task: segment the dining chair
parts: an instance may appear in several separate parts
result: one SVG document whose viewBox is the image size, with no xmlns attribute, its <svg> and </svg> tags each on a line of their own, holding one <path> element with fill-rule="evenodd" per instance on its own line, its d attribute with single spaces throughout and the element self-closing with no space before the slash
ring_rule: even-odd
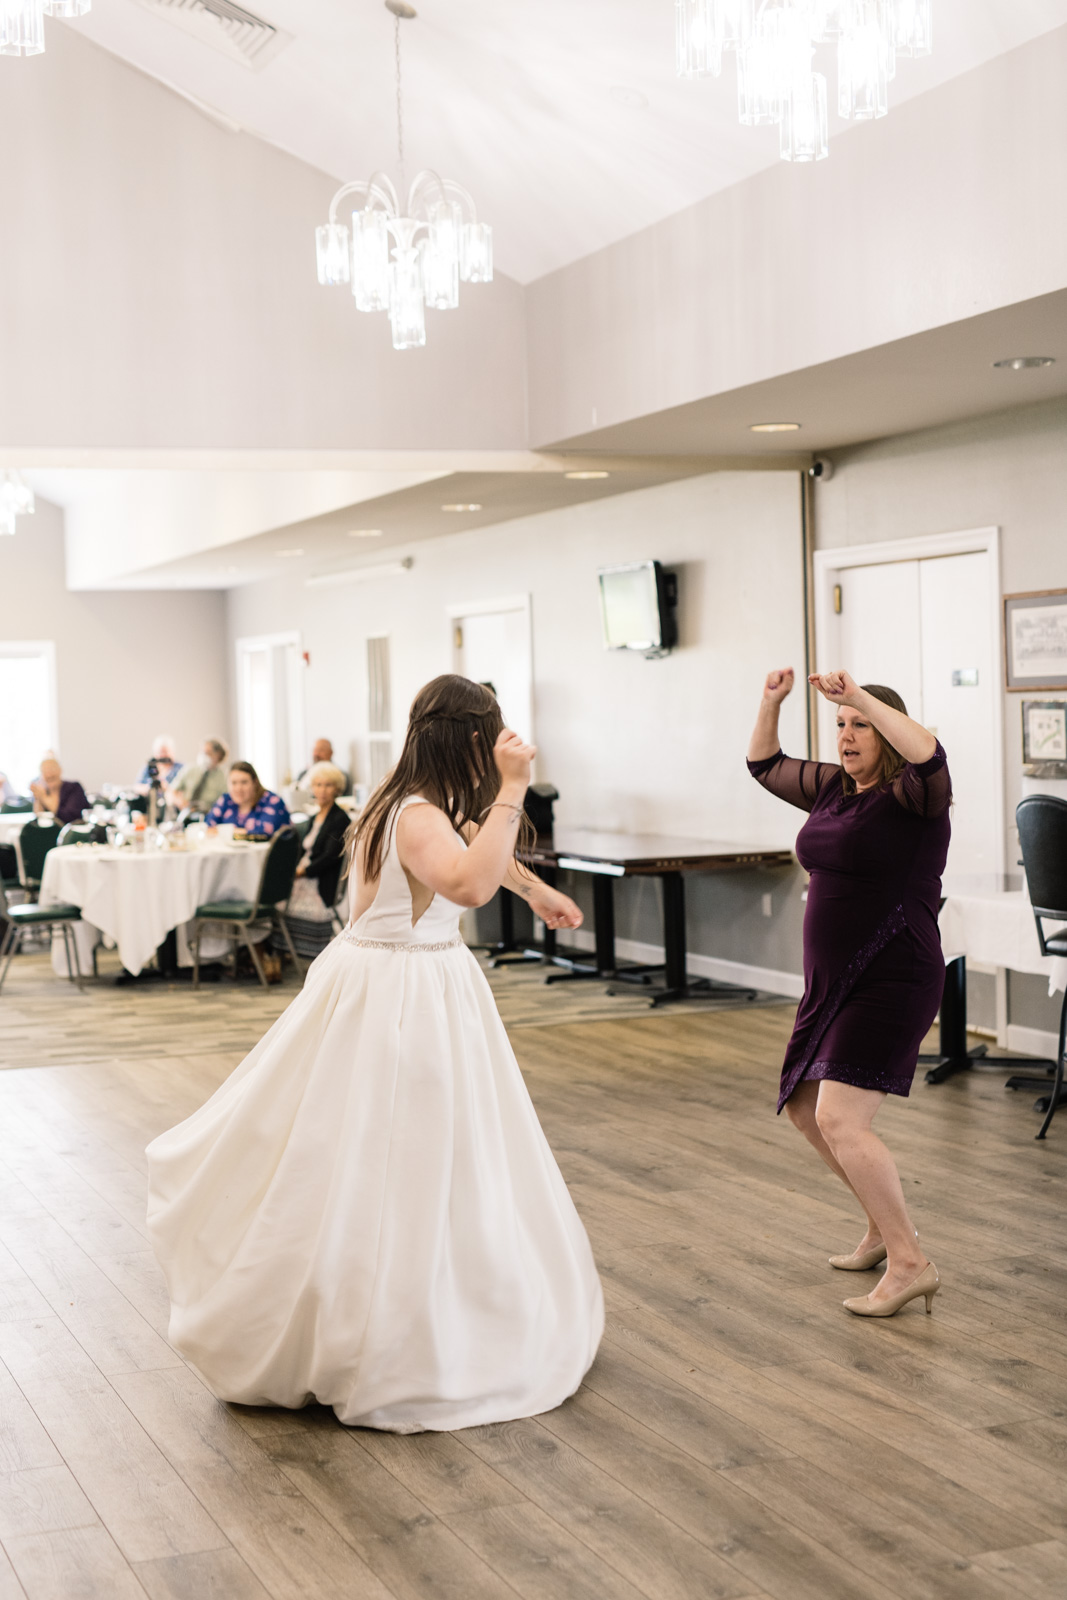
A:
<svg viewBox="0 0 1067 1600">
<path fill-rule="evenodd" d="M 251 901 L 222 901 L 205 903 L 196 908 L 192 933 L 193 967 L 193 988 L 199 988 L 201 926 L 205 923 L 222 924 L 231 930 L 235 959 L 238 942 L 243 942 L 248 949 L 257 974 L 264 987 L 269 987 L 257 948 L 251 936 L 251 928 L 257 921 L 268 920 L 281 931 L 290 955 L 302 981 L 304 971 L 294 946 L 286 915 L 301 854 L 301 843 L 294 828 L 286 825 L 277 831 L 266 848 L 263 868 L 255 899 Z"/>
<path fill-rule="evenodd" d="M 107 827 L 100 823 L 90 823 L 86 822 L 76 823 L 72 822 L 63 826 L 56 841 L 57 848 L 80 843 L 107 844 Z"/>
<path fill-rule="evenodd" d="M 1061 926 L 1046 935 L 1043 921 L 1067 925 L 1067 801 L 1053 796 L 1035 795 L 1024 798 L 1016 808 L 1016 819 L 1024 867 L 1042 955 L 1067 958 L 1067 927 Z M 1067 1102 L 1064 1080 L 1065 1054 L 1067 1050 L 1067 993 L 1066 989 L 1061 1009 L 1055 1067 L 1048 1096 L 1039 1097 L 1035 1108 L 1046 1113 L 1036 1139 L 1044 1139 L 1058 1106 Z M 1040 1079 L 1008 1079 L 1010 1087 L 1045 1087 Z"/>
<path fill-rule="evenodd" d="M 15 842 L 20 885 L 29 895 L 40 888 L 46 854 L 57 844 L 61 831 L 61 825 L 54 820 L 50 823 L 30 822 L 24 826 Z"/>
<path fill-rule="evenodd" d="M 33 811 L 33 802 L 32 797 L 18 796 L 13 800 L 0 803 L 0 815 L 29 813 Z"/>
<path fill-rule="evenodd" d="M 76 938 L 70 925 L 81 919 L 81 908 L 70 904 L 61 904 L 45 907 L 37 903 L 27 903 L 11 906 L 0 888 L 0 910 L 6 920 L 6 926 L 0 946 L 0 990 L 2 990 L 11 961 L 21 946 L 23 936 L 27 928 L 51 933 L 57 925 L 61 930 L 66 954 L 68 977 L 82 991 L 83 985 Z"/>
</svg>

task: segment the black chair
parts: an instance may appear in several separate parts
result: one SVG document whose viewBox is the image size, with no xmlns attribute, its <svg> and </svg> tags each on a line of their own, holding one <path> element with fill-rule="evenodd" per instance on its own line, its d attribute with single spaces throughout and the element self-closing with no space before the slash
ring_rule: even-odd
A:
<svg viewBox="0 0 1067 1600">
<path fill-rule="evenodd" d="M 1043 920 L 1067 925 L 1067 801 L 1051 796 L 1036 795 L 1023 799 L 1015 811 L 1024 867 L 1042 955 L 1067 958 L 1067 926 L 1049 934 L 1044 933 Z M 1038 1100 L 1035 1107 L 1046 1114 L 1036 1138 L 1044 1139 L 1058 1106 L 1067 1102 L 1064 1080 L 1065 1052 L 1067 1048 L 1067 995 L 1066 991 L 1061 1009 L 1056 1062 L 1049 1095 Z M 1008 1080 L 1008 1087 L 1044 1086 L 1041 1080 L 1018 1078 Z"/>
<path fill-rule="evenodd" d="M 51 823 L 30 822 L 23 827 L 15 843 L 20 885 L 31 896 L 40 887 L 46 854 L 57 844 L 61 831 L 61 825 L 53 819 Z"/>
<path fill-rule="evenodd" d="M 0 803 L 0 815 L 7 814 L 19 814 L 33 811 L 33 802 L 32 797 L 17 796 L 14 800 Z"/>
<path fill-rule="evenodd" d="M 192 937 L 193 957 L 193 987 L 199 987 L 200 941 L 202 923 L 222 924 L 230 928 L 235 956 L 238 940 L 247 946 L 257 974 L 264 987 L 269 987 L 250 929 L 256 921 L 267 920 L 280 929 L 297 971 L 303 977 L 304 971 L 296 952 L 285 914 L 292 891 L 302 847 L 295 829 L 285 825 L 275 834 L 265 852 L 265 860 L 256 897 L 253 902 L 227 901 L 202 904 L 196 908 Z"/>
<path fill-rule="evenodd" d="M 80 843 L 107 844 L 107 830 L 104 824 L 86 822 L 76 823 L 72 822 L 67 824 L 62 828 L 56 841 L 57 848 Z"/>
<path fill-rule="evenodd" d="M 70 904 L 60 904 L 44 907 L 36 903 L 28 903 L 10 906 L 0 889 L 0 908 L 7 924 L 0 946 L 0 989 L 1 991 L 11 962 L 21 945 L 26 928 L 51 932 L 56 925 L 61 928 L 67 960 L 68 975 L 81 991 L 83 986 L 76 939 L 69 925 L 81 919 L 81 908 Z"/>
</svg>

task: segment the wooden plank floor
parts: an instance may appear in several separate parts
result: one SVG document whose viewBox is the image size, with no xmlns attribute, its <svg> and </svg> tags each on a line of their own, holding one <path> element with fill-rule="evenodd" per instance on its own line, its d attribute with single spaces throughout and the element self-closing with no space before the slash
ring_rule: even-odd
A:
<svg viewBox="0 0 1067 1600">
<path fill-rule="evenodd" d="M 535 1023 L 524 979 L 514 1041 L 533 1096 L 593 1240 L 609 1306 L 606 1340 L 586 1383 L 574 1400 L 545 1417 L 450 1435 L 394 1436 L 341 1428 L 321 1407 L 293 1413 L 220 1406 L 166 1342 L 167 1301 L 144 1229 L 144 1143 L 206 1097 L 292 992 L 97 989 L 83 1000 L 53 979 L 42 956 L 19 957 L 0 1006 L 0 1198 L 0 1599 L 307 1600 L 496 1600 L 695 1600 L 771 1596 L 785 1600 L 1061 1600 L 1067 1589 L 1067 1114 L 1038 1146 L 1030 1096 L 1005 1094 L 1000 1075 L 976 1075 L 890 1104 L 884 1119 L 921 1232 L 946 1284 L 930 1319 L 913 1306 L 891 1322 L 857 1322 L 839 1308 L 857 1282 L 827 1269 L 826 1254 L 854 1243 L 858 1226 L 843 1193 L 772 1107 L 790 1008 L 613 1015 Z"/>
</svg>

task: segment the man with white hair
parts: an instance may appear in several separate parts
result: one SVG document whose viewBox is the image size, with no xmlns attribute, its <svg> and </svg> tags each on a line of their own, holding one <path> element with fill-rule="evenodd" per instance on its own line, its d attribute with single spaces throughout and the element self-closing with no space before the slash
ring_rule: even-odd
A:
<svg viewBox="0 0 1067 1600">
<path fill-rule="evenodd" d="M 165 785 L 172 783 L 179 774 L 182 764 L 175 756 L 176 745 L 172 736 L 163 734 L 156 737 L 152 746 L 152 762 L 156 764 L 158 778 Z M 146 763 L 137 781 L 139 785 L 147 787 L 152 783 L 151 762 Z"/>
</svg>

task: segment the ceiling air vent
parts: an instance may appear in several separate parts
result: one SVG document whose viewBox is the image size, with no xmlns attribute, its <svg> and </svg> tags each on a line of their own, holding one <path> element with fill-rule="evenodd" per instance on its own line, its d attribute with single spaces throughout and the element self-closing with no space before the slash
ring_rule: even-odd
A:
<svg viewBox="0 0 1067 1600">
<path fill-rule="evenodd" d="M 178 26 L 195 37 L 250 69 L 258 70 L 291 40 L 291 36 L 260 17 L 229 0 L 140 0 L 141 5 Z"/>
</svg>

